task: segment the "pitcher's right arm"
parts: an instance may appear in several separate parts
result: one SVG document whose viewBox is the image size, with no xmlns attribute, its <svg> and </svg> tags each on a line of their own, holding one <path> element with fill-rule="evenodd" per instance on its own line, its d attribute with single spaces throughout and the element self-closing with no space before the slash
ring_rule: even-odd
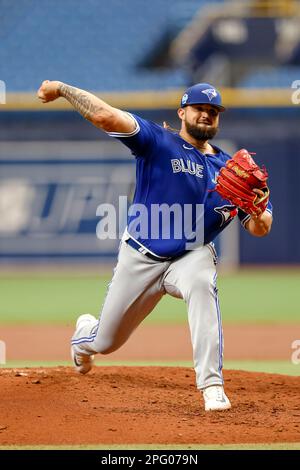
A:
<svg viewBox="0 0 300 470">
<path fill-rule="evenodd" d="M 98 128 L 99 128 L 107 132 L 128 133 L 135 131 L 136 124 L 133 118 L 127 113 L 121 110 L 111 106 L 107 103 L 94 95 L 86 91 L 69 85 L 59 81 L 54 81 L 44 80 L 37 93 L 38 98 L 44 103 L 47 103 L 55 100 L 60 97 L 64 98 L 86 119 Z"/>
</svg>

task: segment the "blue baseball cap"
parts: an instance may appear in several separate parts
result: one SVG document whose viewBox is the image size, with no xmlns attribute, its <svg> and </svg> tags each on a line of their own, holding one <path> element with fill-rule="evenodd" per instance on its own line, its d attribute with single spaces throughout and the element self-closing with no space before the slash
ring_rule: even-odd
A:
<svg viewBox="0 0 300 470">
<path fill-rule="evenodd" d="M 198 104 L 209 104 L 216 107 L 221 113 L 227 109 L 222 105 L 221 95 L 219 91 L 210 84 L 206 83 L 199 83 L 192 86 L 186 90 L 181 99 L 181 106 L 182 108 L 189 105 Z"/>
</svg>

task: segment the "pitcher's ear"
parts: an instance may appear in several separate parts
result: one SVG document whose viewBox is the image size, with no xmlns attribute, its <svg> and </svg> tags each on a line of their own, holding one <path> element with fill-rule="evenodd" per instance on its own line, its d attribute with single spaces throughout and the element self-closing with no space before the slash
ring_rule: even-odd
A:
<svg viewBox="0 0 300 470">
<path fill-rule="evenodd" d="M 184 108 L 179 108 L 177 111 L 178 116 L 182 121 L 185 114 L 185 112 Z"/>
</svg>

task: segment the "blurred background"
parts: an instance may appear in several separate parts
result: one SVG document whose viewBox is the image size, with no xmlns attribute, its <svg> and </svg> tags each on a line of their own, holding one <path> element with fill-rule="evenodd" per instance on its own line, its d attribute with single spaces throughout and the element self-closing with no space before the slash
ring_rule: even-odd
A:
<svg viewBox="0 0 300 470">
<path fill-rule="evenodd" d="M 98 315 L 120 241 L 96 239 L 97 205 L 106 202 L 118 205 L 119 196 L 132 196 L 135 179 L 135 162 L 127 148 L 86 122 L 63 98 L 45 106 L 36 99 L 36 91 L 44 79 L 57 80 L 91 91 L 111 104 L 159 123 L 166 121 L 175 128 L 179 127 L 176 111 L 185 88 L 197 82 L 209 82 L 220 89 L 227 111 L 222 115 L 216 143 L 230 153 L 243 147 L 256 153 L 256 160 L 268 169 L 274 215 L 273 232 L 265 239 L 252 238 L 236 222 L 216 242 L 220 258 L 220 292 L 225 324 L 299 324 L 300 249 L 299 186 L 300 164 L 299 116 L 300 92 L 300 2 L 295 0 L 273 1 L 139 0 L 63 0 L 0 0 L 0 78 L 2 85 L 0 112 L 0 321 L 2 325 L 52 323 L 71 325 L 78 314 L 87 311 Z M 167 298 L 157 308 L 148 322 L 186 323 L 185 307 L 178 301 Z M 288 360 L 291 351 L 289 342 L 283 359 Z M 4 103 L 3 86 L 7 89 Z"/>
</svg>

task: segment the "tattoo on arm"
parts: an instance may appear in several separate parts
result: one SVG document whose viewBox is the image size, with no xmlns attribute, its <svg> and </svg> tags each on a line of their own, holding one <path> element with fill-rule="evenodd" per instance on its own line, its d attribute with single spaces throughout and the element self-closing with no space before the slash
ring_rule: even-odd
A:
<svg viewBox="0 0 300 470">
<path fill-rule="evenodd" d="M 59 87 L 59 91 L 61 96 L 65 97 L 82 116 L 88 120 L 92 120 L 93 116 L 98 113 L 104 110 L 104 109 L 101 105 L 97 105 L 93 102 L 93 98 L 91 94 L 77 88 L 62 83 Z"/>
</svg>

